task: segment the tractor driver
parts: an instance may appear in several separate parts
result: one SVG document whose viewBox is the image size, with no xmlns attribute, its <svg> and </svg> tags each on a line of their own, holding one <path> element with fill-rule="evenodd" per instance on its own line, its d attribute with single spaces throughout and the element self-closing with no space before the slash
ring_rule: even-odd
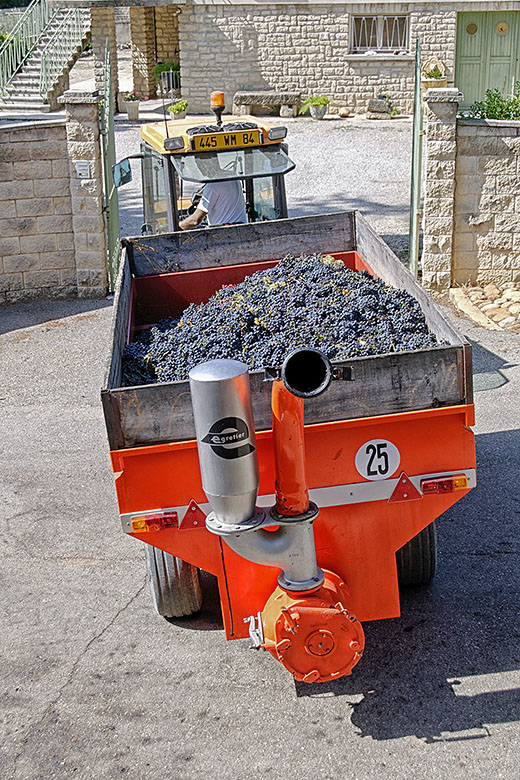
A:
<svg viewBox="0 0 520 780">
<path fill-rule="evenodd" d="M 197 227 L 207 214 L 209 226 L 236 224 L 236 223 L 247 223 L 246 205 L 240 180 L 209 182 L 204 185 L 200 200 L 194 212 L 179 222 L 179 229 L 188 230 Z"/>
</svg>

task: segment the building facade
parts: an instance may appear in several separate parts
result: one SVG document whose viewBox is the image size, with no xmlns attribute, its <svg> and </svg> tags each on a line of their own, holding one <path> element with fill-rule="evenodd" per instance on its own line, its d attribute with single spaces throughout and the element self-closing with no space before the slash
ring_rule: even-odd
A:
<svg viewBox="0 0 520 780">
<path fill-rule="evenodd" d="M 304 97 L 323 94 L 331 98 L 331 111 L 337 112 L 346 107 L 353 113 L 366 112 L 368 100 L 384 93 L 400 113 L 412 112 L 415 41 L 420 38 L 424 63 L 435 56 L 440 62 L 449 86 L 457 86 L 465 95 L 464 107 L 484 95 L 487 87 L 497 87 L 507 94 L 520 77 L 520 1 L 493 0 L 431 0 L 427 2 L 356 2 L 352 0 L 296 0 L 292 2 L 245 0 L 47 0 L 52 5 L 91 7 L 93 48 L 102 69 L 104 42 L 108 34 L 115 47 L 114 8 L 130 7 L 131 32 L 135 87 L 149 97 L 155 96 L 155 63 L 167 60 L 180 60 L 182 91 L 193 113 L 207 112 L 209 93 L 215 89 L 225 90 L 227 108 L 231 110 L 235 91 L 297 91 Z"/>
<path fill-rule="evenodd" d="M 215 0 L 211 3 L 194 1 L 180 7 L 179 32 L 182 89 L 194 112 L 206 110 L 209 92 L 216 87 L 224 90 L 230 105 L 233 93 L 238 90 L 298 90 L 304 96 L 325 94 L 332 99 L 332 112 L 346 107 L 353 113 L 365 113 L 369 99 L 385 94 L 401 113 L 411 113 L 413 98 L 415 41 L 420 37 L 424 62 L 435 56 L 443 65 L 449 86 L 455 85 L 467 94 L 465 105 L 484 95 L 486 88 L 496 86 L 507 93 L 516 79 L 520 81 L 520 2 L 400 2 L 370 3 L 348 2 L 281 3 L 277 2 L 255 3 Z"/>
</svg>

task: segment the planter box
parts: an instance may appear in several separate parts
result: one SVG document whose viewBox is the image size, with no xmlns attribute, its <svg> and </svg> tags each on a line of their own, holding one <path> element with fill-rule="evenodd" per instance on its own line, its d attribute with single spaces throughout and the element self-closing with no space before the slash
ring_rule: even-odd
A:
<svg viewBox="0 0 520 780">
<path fill-rule="evenodd" d="M 125 101 L 126 110 L 128 117 L 129 121 L 137 121 L 139 118 L 139 101 Z"/>
</svg>

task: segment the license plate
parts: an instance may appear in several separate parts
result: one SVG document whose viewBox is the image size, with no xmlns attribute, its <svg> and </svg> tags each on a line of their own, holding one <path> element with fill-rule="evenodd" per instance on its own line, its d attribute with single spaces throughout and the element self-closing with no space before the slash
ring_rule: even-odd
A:
<svg viewBox="0 0 520 780">
<path fill-rule="evenodd" d="M 205 151 L 229 149 L 260 145 L 260 130 L 250 130 L 244 131 L 225 133 L 198 135 L 193 136 L 194 151 Z"/>
</svg>

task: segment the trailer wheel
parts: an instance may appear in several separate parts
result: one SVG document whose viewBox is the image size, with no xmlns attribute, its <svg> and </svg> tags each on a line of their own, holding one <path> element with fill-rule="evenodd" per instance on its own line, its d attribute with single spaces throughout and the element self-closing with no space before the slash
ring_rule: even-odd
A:
<svg viewBox="0 0 520 780">
<path fill-rule="evenodd" d="M 429 583 L 433 578 L 436 570 L 437 554 L 437 538 L 435 520 L 401 548 L 396 554 L 398 581 L 401 586 L 413 586 Z"/>
<path fill-rule="evenodd" d="M 150 545 L 146 544 L 146 559 L 155 609 L 162 616 L 168 618 L 187 616 L 194 614 L 202 607 L 202 596 L 198 568 L 172 555 Z"/>
</svg>

